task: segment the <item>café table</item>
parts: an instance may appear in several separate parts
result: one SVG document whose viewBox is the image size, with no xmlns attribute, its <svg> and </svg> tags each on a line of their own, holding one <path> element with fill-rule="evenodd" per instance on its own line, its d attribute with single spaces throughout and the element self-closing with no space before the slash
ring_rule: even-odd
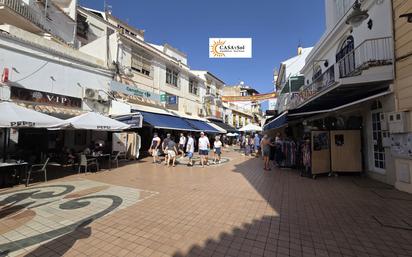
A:
<svg viewBox="0 0 412 257">
<path fill-rule="evenodd" d="M 13 185 L 15 185 L 20 184 L 18 178 L 21 177 L 22 168 L 25 173 L 27 173 L 27 170 L 29 163 L 24 161 L 20 162 L 15 161 L 12 161 L 8 162 L 0 162 L 1 179 L 0 186 L 4 188 L 7 184 L 7 179 L 8 171 L 14 171 L 14 181 Z M 18 176 L 18 172 L 20 173 Z"/>
</svg>

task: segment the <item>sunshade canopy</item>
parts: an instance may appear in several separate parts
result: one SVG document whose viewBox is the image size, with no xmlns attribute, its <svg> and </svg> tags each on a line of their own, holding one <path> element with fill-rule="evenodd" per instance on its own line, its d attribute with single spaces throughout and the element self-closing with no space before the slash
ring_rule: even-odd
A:
<svg viewBox="0 0 412 257">
<path fill-rule="evenodd" d="M 65 120 L 66 123 L 69 123 L 70 127 L 77 129 L 91 130 L 114 131 L 118 131 L 130 128 L 130 125 L 124 123 L 107 117 L 102 115 L 95 112 L 89 112 L 84 114 Z"/>
<path fill-rule="evenodd" d="M 262 128 L 261 127 L 254 124 L 249 124 L 239 129 L 239 131 L 244 132 L 256 131 L 258 132 L 262 131 Z"/>
<path fill-rule="evenodd" d="M 185 119 L 186 121 L 190 123 L 191 126 L 198 130 L 209 133 L 221 133 L 221 132 L 210 125 L 203 121 L 191 119 Z"/>
<path fill-rule="evenodd" d="M 210 122 L 216 125 L 230 133 L 234 133 L 238 131 L 233 127 L 221 121 L 211 120 L 210 121 Z"/>
<path fill-rule="evenodd" d="M 156 128 L 163 129 L 179 130 L 186 131 L 198 131 L 192 127 L 186 120 L 176 116 L 169 115 L 156 113 L 146 112 L 141 111 L 140 113 L 143 115 L 143 120 L 146 124 L 147 123 Z"/>
<path fill-rule="evenodd" d="M 22 107 L 14 103 L 10 102 L 0 102 L 0 128 L 26 128 L 30 127 L 35 128 L 51 128 L 59 126 L 65 126 L 68 124 L 63 120 L 26 108 Z"/>
</svg>

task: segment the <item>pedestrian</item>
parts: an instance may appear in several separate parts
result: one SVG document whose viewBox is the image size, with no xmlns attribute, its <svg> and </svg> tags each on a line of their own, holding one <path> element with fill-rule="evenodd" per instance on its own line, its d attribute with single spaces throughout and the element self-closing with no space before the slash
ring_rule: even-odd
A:
<svg viewBox="0 0 412 257">
<path fill-rule="evenodd" d="M 263 140 L 262 138 L 261 146 L 264 163 L 264 170 L 265 170 L 269 171 L 270 169 L 269 154 L 270 156 L 270 147 L 273 146 L 268 135 L 264 135 Z"/>
<path fill-rule="evenodd" d="M 206 165 L 209 165 L 208 160 L 208 156 L 210 145 L 209 139 L 206 137 L 204 132 L 201 132 L 198 145 L 199 147 L 199 149 L 200 161 L 203 168 L 206 161 Z"/>
<path fill-rule="evenodd" d="M 250 150 L 251 152 L 250 148 L 249 139 L 249 135 L 246 135 L 244 140 L 244 144 L 243 142 L 245 148 L 244 149 L 244 155 L 246 156 L 250 155 Z"/>
<path fill-rule="evenodd" d="M 167 165 L 169 161 L 168 160 L 168 155 L 166 149 L 170 140 L 171 140 L 171 134 L 169 133 L 167 133 L 166 137 L 163 141 L 162 146 L 162 150 L 165 156 L 165 165 Z"/>
<path fill-rule="evenodd" d="M 189 166 L 193 166 L 193 162 L 194 146 L 194 140 L 190 132 L 188 135 L 188 137 L 186 147 L 187 157 L 188 155 L 189 160 L 187 165 Z"/>
<path fill-rule="evenodd" d="M 215 165 L 218 161 L 219 165 L 221 162 L 222 144 L 222 142 L 220 140 L 220 136 L 216 136 L 215 138 L 214 145 L 214 163 Z"/>
<path fill-rule="evenodd" d="M 259 155 L 260 149 L 260 142 L 261 140 L 258 134 L 255 134 L 254 141 L 254 149 L 256 157 L 260 156 Z"/>
<path fill-rule="evenodd" d="M 169 168 L 170 166 L 170 162 L 172 162 L 172 166 L 175 167 L 176 156 L 178 152 L 177 147 L 176 149 L 176 144 L 174 141 L 174 137 L 171 137 L 167 144 L 166 148 L 167 152 L 167 162 L 166 164 Z"/>
<path fill-rule="evenodd" d="M 157 133 L 154 133 L 151 145 L 149 151 L 153 158 L 153 163 L 157 163 L 157 161 L 159 154 L 159 149 L 161 142 L 161 140 Z"/>
<path fill-rule="evenodd" d="M 179 145 L 178 150 L 180 154 L 181 152 L 181 158 L 183 158 L 185 153 L 185 150 L 186 138 L 182 132 L 180 135 L 179 141 Z"/>
</svg>

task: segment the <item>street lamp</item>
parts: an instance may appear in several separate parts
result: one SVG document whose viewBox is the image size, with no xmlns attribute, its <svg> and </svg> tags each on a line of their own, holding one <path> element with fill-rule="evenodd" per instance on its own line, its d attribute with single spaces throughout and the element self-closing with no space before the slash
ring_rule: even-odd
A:
<svg viewBox="0 0 412 257">
<path fill-rule="evenodd" d="M 353 11 L 352 12 L 347 18 L 346 20 L 346 24 L 351 25 L 355 26 L 353 27 L 358 27 L 361 23 L 369 17 L 368 11 L 366 10 L 362 10 L 361 7 L 361 2 L 363 2 L 363 0 L 359 1 L 360 0 L 356 0 L 352 7 Z"/>
<path fill-rule="evenodd" d="M 403 14 L 398 17 L 400 18 L 406 18 L 408 23 L 412 23 L 412 13 L 405 13 L 407 14 Z"/>
</svg>

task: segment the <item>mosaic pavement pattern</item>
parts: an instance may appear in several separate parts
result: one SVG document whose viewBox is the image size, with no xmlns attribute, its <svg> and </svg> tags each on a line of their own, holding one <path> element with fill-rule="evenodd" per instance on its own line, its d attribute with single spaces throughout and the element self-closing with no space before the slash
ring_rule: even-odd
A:
<svg viewBox="0 0 412 257">
<path fill-rule="evenodd" d="M 231 160 L 229 158 L 223 157 L 221 159 L 220 163 L 214 163 L 213 161 L 213 157 L 211 156 L 209 156 L 208 162 L 210 166 L 219 166 L 227 163 Z M 186 165 L 189 163 L 189 159 L 186 157 L 182 158 L 177 158 L 176 161 L 176 165 Z M 200 157 L 198 156 L 194 156 L 193 159 L 193 167 L 202 167 L 200 163 Z M 163 164 L 165 163 L 163 162 L 162 162 Z"/>
<path fill-rule="evenodd" d="M 157 194 L 156 192 L 146 191 L 128 187 L 116 186 L 85 179 L 83 180 L 69 181 L 49 183 L 12 192 L 9 192 L 0 194 L 0 256 L 16 256 L 41 244 L 58 237 L 71 233 L 77 229 L 85 227 L 95 220 L 119 210 L 126 208 Z"/>
</svg>

